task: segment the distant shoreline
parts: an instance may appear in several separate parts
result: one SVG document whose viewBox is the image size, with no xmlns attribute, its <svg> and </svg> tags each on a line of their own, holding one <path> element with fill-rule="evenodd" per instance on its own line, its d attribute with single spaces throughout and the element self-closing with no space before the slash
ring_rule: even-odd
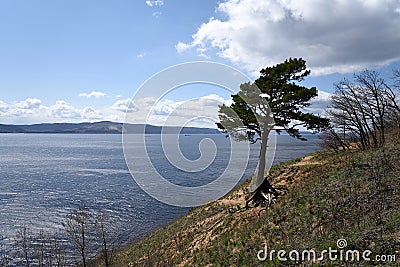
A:
<svg viewBox="0 0 400 267">
<path fill-rule="evenodd" d="M 13 133 L 36 134 L 124 134 L 122 133 L 131 134 L 183 134 L 187 135 L 196 134 L 221 134 L 220 130 L 209 128 L 189 127 L 167 126 L 156 126 L 148 124 L 128 124 L 106 121 L 102 121 L 100 122 L 95 122 L 91 123 L 87 122 L 81 123 L 47 123 L 27 125 L 12 125 L 0 124 L 0 133 Z"/>
</svg>

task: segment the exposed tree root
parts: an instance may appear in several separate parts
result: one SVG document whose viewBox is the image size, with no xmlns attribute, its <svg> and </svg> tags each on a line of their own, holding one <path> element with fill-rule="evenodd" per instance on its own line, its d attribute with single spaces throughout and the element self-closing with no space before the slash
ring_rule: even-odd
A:
<svg viewBox="0 0 400 267">
<path fill-rule="evenodd" d="M 265 207 L 258 212 L 258 216 L 260 216 L 261 212 L 268 209 L 274 203 L 275 203 L 277 198 L 281 195 L 283 195 L 287 193 L 288 189 L 285 187 L 275 187 L 271 185 L 267 179 L 265 179 L 263 183 L 258 187 L 246 201 L 245 204 L 245 209 L 247 209 L 251 206 L 248 204 L 253 203 L 253 207 L 260 206 L 258 205 L 265 204 Z"/>
</svg>

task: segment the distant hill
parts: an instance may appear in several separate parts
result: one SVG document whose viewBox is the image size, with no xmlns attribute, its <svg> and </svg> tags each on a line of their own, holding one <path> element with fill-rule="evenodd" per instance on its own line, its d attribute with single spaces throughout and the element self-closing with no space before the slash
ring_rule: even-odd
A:
<svg viewBox="0 0 400 267">
<path fill-rule="evenodd" d="M 23 132 L 23 128 L 22 130 L 20 127 L 12 125 L 4 125 L 0 124 L 0 133 L 16 133 Z"/>
<path fill-rule="evenodd" d="M 132 134 L 141 134 L 145 132 L 147 134 L 160 134 L 161 132 L 169 134 L 175 133 L 186 134 L 218 134 L 221 132 L 216 129 L 207 128 L 187 127 L 182 128 L 178 127 L 165 127 L 140 124 L 127 124 L 105 121 L 89 123 L 88 122 L 82 123 L 48 123 L 28 125 L 8 125 L 0 124 L 0 133 L 67 133 L 90 134 L 121 134 L 122 132 Z"/>
</svg>

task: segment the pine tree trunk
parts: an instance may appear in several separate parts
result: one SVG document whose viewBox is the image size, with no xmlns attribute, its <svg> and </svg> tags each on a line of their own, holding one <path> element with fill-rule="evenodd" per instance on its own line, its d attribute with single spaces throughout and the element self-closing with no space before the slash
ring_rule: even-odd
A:
<svg viewBox="0 0 400 267">
<path fill-rule="evenodd" d="M 253 200 L 261 198 L 270 201 L 270 198 L 266 199 L 266 194 L 269 192 L 275 195 L 279 194 L 276 190 L 265 177 L 266 165 L 266 158 L 268 139 L 269 134 L 272 129 L 268 129 L 263 132 L 261 136 L 261 144 L 259 161 L 257 173 L 257 177 L 255 186 L 251 192 L 253 194 L 245 201 L 245 207 L 247 208 L 249 203 Z"/>
<path fill-rule="evenodd" d="M 266 164 L 266 156 L 267 148 L 268 138 L 270 131 L 271 130 L 265 130 L 261 135 L 261 145 L 259 161 L 258 167 L 257 178 L 257 182 L 264 181 L 265 172 Z"/>
</svg>

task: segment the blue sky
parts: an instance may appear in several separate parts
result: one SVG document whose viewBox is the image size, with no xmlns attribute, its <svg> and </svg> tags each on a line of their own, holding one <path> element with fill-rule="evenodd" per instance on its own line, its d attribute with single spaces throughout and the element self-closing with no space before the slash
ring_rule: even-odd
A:
<svg viewBox="0 0 400 267">
<path fill-rule="evenodd" d="M 259 69 L 282 61 L 288 57 L 302 57 L 306 59 L 314 75 L 304 82 L 327 92 L 333 92 L 332 83 L 365 68 L 377 68 L 388 76 L 392 68 L 399 68 L 400 51 L 400 3 L 396 0 L 381 1 L 371 0 L 333 1 L 301 0 L 269 1 L 239 0 L 213 1 L 209 0 L 159 0 L 155 1 L 129 0 L 1 0 L 0 8 L 0 123 L 76 122 L 81 121 L 113 120 L 122 121 L 130 99 L 140 85 L 157 72 L 175 64 L 197 60 L 209 60 L 231 65 L 255 79 Z M 168 96 L 160 104 L 172 109 L 187 98 L 200 97 L 215 100 L 216 104 L 223 102 L 227 95 L 220 95 L 211 87 L 195 88 L 189 93 Z"/>
</svg>

